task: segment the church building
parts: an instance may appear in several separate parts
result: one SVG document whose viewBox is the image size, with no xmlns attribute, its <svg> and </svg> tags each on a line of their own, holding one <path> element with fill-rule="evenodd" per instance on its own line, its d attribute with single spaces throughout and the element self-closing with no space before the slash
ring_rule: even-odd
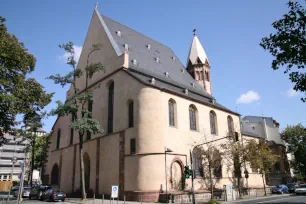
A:
<svg viewBox="0 0 306 204">
<path fill-rule="evenodd" d="M 80 192 L 80 177 L 79 164 L 80 156 L 84 157 L 86 188 L 88 193 L 110 195 L 112 185 L 118 185 L 120 198 L 125 195 L 127 200 L 139 200 L 151 202 L 158 202 L 167 190 L 168 194 L 183 193 L 191 190 L 191 179 L 185 179 L 184 172 L 184 167 L 190 164 L 190 152 L 196 144 L 203 143 L 204 139 L 215 142 L 216 146 L 226 139 L 230 132 L 234 134 L 237 141 L 241 139 L 240 115 L 219 104 L 213 96 L 213 92 L 223 91 L 213 89 L 211 78 L 213 71 L 205 51 L 199 40 L 195 30 L 186 64 L 185 66 L 170 48 L 140 33 L 101 14 L 96 7 L 93 14 L 79 61 L 77 66 L 81 69 L 85 67 L 88 53 L 93 44 L 101 43 L 104 47 L 90 58 L 91 63 L 100 62 L 105 66 L 105 72 L 96 73 L 90 81 L 89 86 L 93 93 L 92 117 L 98 121 L 105 133 L 90 135 L 84 142 L 84 155 L 78 155 L 78 133 L 69 127 L 72 116 L 58 117 L 52 129 L 52 133 L 49 137 L 49 146 L 47 151 L 44 175 L 44 181 L 63 190 L 69 194 Z M 218 165 L 215 172 L 215 189 L 222 189 L 224 184 L 233 184 L 234 177 L 233 172 L 223 165 L 222 157 L 216 157 Z M 194 159 L 194 167 L 196 171 L 195 188 L 196 194 L 203 192 L 208 192 L 207 177 L 203 172 L 203 166 Z M 255 187 L 262 187 L 262 179 L 259 174 L 250 174 L 248 185 Z M 85 80 L 79 79 L 76 85 L 79 90 L 84 89 Z M 67 93 L 67 98 L 71 97 L 73 93 L 70 89 Z"/>
</svg>

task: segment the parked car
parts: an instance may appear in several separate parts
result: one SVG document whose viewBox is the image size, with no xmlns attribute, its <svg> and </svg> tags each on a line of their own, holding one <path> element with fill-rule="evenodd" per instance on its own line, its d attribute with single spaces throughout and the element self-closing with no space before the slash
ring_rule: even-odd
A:
<svg viewBox="0 0 306 204">
<path fill-rule="evenodd" d="M 272 188 L 272 194 L 280 194 L 289 193 L 288 188 L 286 185 L 280 184 L 282 185 L 277 185 L 276 187 Z"/>
<path fill-rule="evenodd" d="M 56 201 L 60 200 L 64 202 L 66 197 L 66 193 L 64 191 L 60 190 L 57 190 L 50 189 L 46 190 L 44 194 L 42 194 L 41 198 L 42 202 L 44 200 L 52 201 Z"/>
<path fill-rule="evenodd" d="M 295 190 L 299 185 L 295 183 L 289 183 L 291 184 L 287 184 L 288 189 L 289 193 L 295 193 Z"/>
<path fill-rule="evenodd" d="M 25 187 L 23 188 L 22 197 L 24 198 L 28 198 L 30 194 L 31 190 L 31 187 Z"/>
<path fill-rule="evenodd" d="M 36 198 L 36 199 L 40 200 L 42 195 L 43 195 L 46 190 L 51 189 L 51 186 L 45 185 L 37 185 L 33 187 L 30 193 L 29 198 L 30 199 Z"/>
<path fill-rule="evenodd" d="M 295 189 L 295 191 L 296 195 L 305 194 L 306 194 L 306 184 L 301 184 L 300 186 Z"/>
</svg>

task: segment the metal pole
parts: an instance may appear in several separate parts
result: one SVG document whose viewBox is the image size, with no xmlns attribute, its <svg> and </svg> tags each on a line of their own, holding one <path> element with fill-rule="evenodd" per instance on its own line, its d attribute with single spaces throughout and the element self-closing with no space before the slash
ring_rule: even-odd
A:
<svg viewBox="0 0 306 204">
<path fill-rule="evenodd" d="M 102 204 L 104 203 L 104 194 L 102 194 Z"/>
<path fill-rule="evenodd" d="M 141 204 L 142 204 L 142 194 L 140 195 L 141 197 Z"/>
<path fill-rule="evenodd" d="M 195 200 L 194 189 L 194 174 L 193 165 L 192 161 L 193 163 L 192 158 L 192 153 L 190 149 L 190 159 L 191 169 L 192 175 L 191 173 L 192 186 L 192 190 L 191 188 L 192 192 L 192 203 L 195 204 Z"/>
<path fill-rule="evenodd" d="M 166 196 L 166 203 L 168 204 L 168 200 L 167 185 L 167 167 L 166 154 L 166 150 L 165 152 L 165 177 L 166 181 L 165 186 L 166 190 L 165 188 Z"/>
<path fill-rule="evenodd" d="M 125 204 L 126 200 L 125 194 L 124 196 L 124 204 Z"/>
<path fill-rule="evenodd" d="M 118 204 L 119 200 L 119 197 L 117 197 L 117 204 Z"/>
<path fill-rule="evenodd" d="M 95 194 L 94 192 L 93 199 L 93 204 L 95 203 Z"/>
<path fill-rule="evenodd" d="M 13 179 L 14 167 L 16 160 L 15 156 L 16 146 L 16 142 L 17 144 L 16 140 L 14 146 L 14 151 L 12 161 L 12 169 L 10 181 L 10 187 L 7 199 L 7 201 L 8 203 L 9 199 L 11 191 Z M 14 139 L 15 141 L 15 138 Z"/>
</svg>

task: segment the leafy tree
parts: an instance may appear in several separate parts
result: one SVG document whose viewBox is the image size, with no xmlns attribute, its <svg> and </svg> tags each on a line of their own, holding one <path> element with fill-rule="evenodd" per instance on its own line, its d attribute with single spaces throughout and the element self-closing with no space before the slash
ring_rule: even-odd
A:
<svg viewBox="0 0 306 204">
<path fill-rule="evenodd" d="M 35 79 L 26 77 L 29 73 L 33 72 L 35 68 L 36 60 L 34 56 L 28 53 L 23 43 L 18 41 L 17 37 L 8 33 L 4 18 L 0 16 L 0 146 L 5 142 L 4 136 L 3 138 L 4 133 L 12 133 L 14 126 L 21 123 L 16 121 L 16 115 L 20 114 L 24 116 L 28 115 L 35 111 L 39 112 L 47 105 L 51 102 L 52 94 L 48 94 L 44 91 L 44 87 L 38 83 Z"/>
<path fill-rule="evenodd" d="M 258 142 L 255 140 L 250 140 L 246 145 L 247 157 L 253 168 L 255 168 L 254 167 L 259 169 L 263 179 L 263 183 L 265 194 L 266 196 L 266 188 L 264 179 L 269 171 L 270 168 L 279 160 L 279 156 L 274 154 L 267 144 L 264 140 L 259 140 Z"/>
<path fill-rule="evenodd" d="M 306 12 L 304 8 L 298 2 L 290 1 L 287 4 L 289 8 L 289 12 L 283 16 L 280 20 L 274 22 L 272 25 L 276 30 L 276 33 L 272 34 L 268 37 L 262 38 L 260 45 L 266 50 L 270 52 L 274 58 L 272 62 L 272 67 L 275 71 L 282 67 L 286 67 L 284 73 L 289 73 L 289 79 L 295 84 L 293 88 L 296 91 L 306 92 L 306 73 L 301 69 L 304 69 L 306 64 Z M 306 97 L 302 97 L 301 101 L 306 102 Z"/>
<path fill-rule="evenodd" d="M 292 126 L 287 126 L 281 133 L 281 138 L 287 143 L 288 147 L 288 151 L 294 156 L 293 159 L 290 164 L 294 169 L 295 170 L 299 172 L 304 179 L 306 178 L 306 131 L 305 127 L 301 124 L 296 125 Z"/>
<path fill-rule="evenodd" d="M 80 169 L 80 177 L 82 196 L 83 199 L 86 199 L 85 178 L 84 172 L 83 151 L 83 145 L 84 139 L 88 139 L 92 134 L 101 133 L 103 132 L 98 121 L 92 118 L 92 113 L 88 105 L 88 104 L 92 102 L 92 90 L 89 90 L 88 85 L 89 81 L 95 73 L 104 70 L 103 64 L 99 63 L 90 63 L 90 58 L 92 54 L 101 50 L 103 45 L 99 44 L 94 44 L 90 50 L 87 56 L 87 62 L 85 68 L 77 68 L 75 59 L 74 58 L 74 53 L 73 42 L 68 42 L 70 43 L 60 45 L 59 47 L 65 50 L 68 54 L 67 63 L 73 69 L 69 73 L 64 76 L 61 76 L 58 74 L 50 76 L 49 79 L 53 80 L 55 84 L 59 84 L 63 87 L 69 84 L 71 84 L 70 90 L 74 93 L 72 96 L 66 100 L 64 104 L 57 100 L 58 107 L 52 111 L 50 115 L 67 116 L 71 115 L 74 120 L 70 123 L 70 127 L 78 132 L 79 140 Z M 85 77 L 85 86 L 83 90 L 79 90 L 77 87 L 77 81 L 84 79 Z M 84 137 L 86 134 L 87 138 Z"/>
</svg>

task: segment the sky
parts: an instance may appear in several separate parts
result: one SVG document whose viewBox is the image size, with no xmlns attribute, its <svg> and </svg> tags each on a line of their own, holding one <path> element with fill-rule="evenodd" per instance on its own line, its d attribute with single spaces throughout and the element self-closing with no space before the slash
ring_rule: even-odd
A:
<svg viewBox="0 0 306 204">
<path fill-rule="evenodd" d="M 242 116 L 249 115 L 272 117 L 279 122 L 281 128 L 299 123 L 306 125 L 306 103 L 302 103 L 300 99 L 302 94 L 292 90 L 293 85 L 282 70 L 274 71 L 271 67 L 272 56 L 263 50 L 259 45 L 261 38 L 267 36 L 274 31 L 271 25 L 273 21 L 280 19 L 282 15 L 288 11 L 285 0 L 258 0 L 254 1 L 236 0 L 191 0 L 187 1 L 179 0 L 156 0 L 152 1 L 136 0 L 98 0 L 100 13 L 109 17 L 170 47 L 185 65 L 193 36 L 192 29 L 197 28 L 197 35 L 205 50 L 211 65 L 211 79 L 213 95 L 219 103 L 235 111 L 239 112 Z M 55 101 L 59 100 L 64 101 L 68 87 L 63 88 L 46 79 L 50 75 L 58 73 L 63 74 L 69 72 L 69 67 L 65 63 L 64 53 L 57 45 L 71 41 L 75 44 L 76 54 L 80 54 L 97 0 L 1 0 L 0 7 L 0 15 L 7 19 L 6 25 L 10 33 L 15 34 L 25 45 L 29 52 L 35 56 L 37 60 L 36 69 L 31 75 L 43 85 L 47 92 L 55 92 L 52 103 L 45 110 L 50 110 L 56 106 Z M 44 130 L 50 131 L 56 118 L 50 117 L 44 120 Z M 304 1 L 299 1 L 304 5 Z"/>
</svg>

